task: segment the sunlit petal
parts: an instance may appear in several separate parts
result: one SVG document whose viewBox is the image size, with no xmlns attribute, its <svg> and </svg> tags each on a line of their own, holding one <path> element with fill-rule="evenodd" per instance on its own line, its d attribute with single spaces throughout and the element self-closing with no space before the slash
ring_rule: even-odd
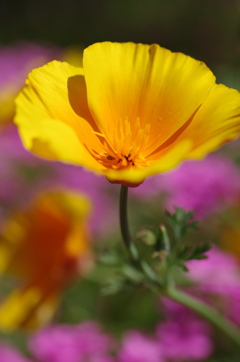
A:
<svg viewBox="0 0 240 362">
<path fill-rule="evenodd" d="M 110 182 L 121 183 L 131 186 L 136 186 L 143 182 L 145 178 L 156 173 L 167 171 L 186 159 L 202 157 L 228 141 L 237 137 L 240 131 L 240 93 L 223 86 L 215 84 L 215 77 L 205 64 L 181 53 L 173 53 L 155 44 L 151 45 L 128 43 L 123 44 L 106 42 L 92 45 L 84 51 L 83 69 L 72 67 L 65 63 L 53 62 L 32 72 L 29 77 L 27 85 L 17 100 L 18 109 L 16 119 L 22 137 L 27 148 L 42 156 L 80 164 L 105 175 Z"/>
<path fill-rule="evenodd" d="M 87 87 L 89 106 L 101 131 L 110 139 L 120 120 L 128 119 L 133 133 L 138 118 L 142 129 L 150 123 L 150 136 L 144 151 L 144 155 L 155 149 L 183 125 L 205 99 L 215 83 L 215 77 L 205 64 L 181 53 L 173 53 L 155 44 L 151 45 L 128 43 L 122 44 L 106 42 L 92 45 L 84 51 L 83 64 Z"/>
<path fill-rule="evenodd" d="M 26 147 L 39 155 L 53 159 L 59 159 L 84 165 L 92 169 L 99 170 L 103 168 L 91 156 L 84 145 L 84 142 L 93 142 L 97 151 L 101 151 L 101 146 L 97 137 L 93 132 L 97 129 L 88 108 L 86 97 L 86 92 L 85 83 L 81 68 L 77 68 L 65 63 L 54 61 L 41 68 L 35 70 L 30 74 L 25 87 L 16 100 L 17 110 L 15 122 L 19 127 L 20 134 Z"/>
</svg>

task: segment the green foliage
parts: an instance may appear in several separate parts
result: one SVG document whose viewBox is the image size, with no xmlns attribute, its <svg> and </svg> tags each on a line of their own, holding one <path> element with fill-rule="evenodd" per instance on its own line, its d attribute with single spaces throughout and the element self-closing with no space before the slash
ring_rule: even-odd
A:
<svg viewBox="0 0 240 362">
<path fill-rule="evenodd" d="M 176 267 L 181 268 L 184 272 L 188 271 L 185 262 L 189 260 L 196 259 L 200 260 L 206 258 L 205 254 L 210 248 L 210 244 L 199 240 L 194 234 L 198 229 L 198 221 L 194 220 L 192 212 L 187 212 L 180 208 L 175 208 L 175 212 L 173 213 L 166 211 L 165 225 L 163 224 L 143 230 L 137 234 L 136 241 L 146 245 L 148 250 L 144 249 L 140 247 L 140 253 L 144 254 L 145 261 L 148 254 L 151 256 L 148 260 L 152 265 L 153 268 L 158 270 L 159 274 L 164 274 L 165 278 L 170 271 L 169 269 Z"/>
<path fill-rule="evenodd" d="M 165 223 L 160 225 L 151 225 L 150 227 L 142 229 L 137 233 L 134 242 L 130 246 L 130 252 L 132 256 L 131 264 L 124 249 L 115 244 L 99 253 L 98 263 L 94 270 L 89 277 L 100 283 L 102 295 L 112 295 L 118 293 L 130 291 L 137 287 L 149 286 L 152 282 L 164 286 L 169 281 L 169 276 L 174 277 L 173 269 L 180 268 L 183 272 L 188 272 L 186 262 L 193 259 L 201 259 L 206 258 L 205 254 L 210 248 L 209 244 L 201 241 L 197 238 L 195 233 L 198 228 L 198 222 L 194 220 L 192 212 L 187 212 L 180 208 L 176 208 L 174 213 L 166 212 Z"/>
<path fill-rule="evenodd" d="M 193 218 L 193 212 L 186 212 L 185 210 L 176 207 L 175 209 L 175 213 L 171 214 L 170 212 L 166 211 L 167 219 L 167 221 L 172 228 L 174 235 L 174 242 L 176 243 L 180 242 L 185 235 L 190 231 L 194 231 L 198 229 L 198 221 L 194 221 Z"/>
<path fill-rule="evenodd" d="M 210 248 L 209 243 L 203 242 L 199 242 L 198 238 L 194 237 L 192 232 L 198 231 L 198 221 L 194 220 L 192 212 L 187 212 L 180 208 L 176 208 L 173 214 L 166 212 L 167 222 L 170 226 L 172 231 L 173 236 L 171 242 L 171 250 L 168 255 L 167 260 L 169 265 L 173 265 L 177 266 L 181 268 L 185 271 L 187 271 L 187 268 L 185 264 L 186 261 L 194 259 L 198 259 L 198 260 L 206 258 L 205 254 Z M 192 236 L 189 238 L 185 238 L 189 234 Z"/>
</svg>

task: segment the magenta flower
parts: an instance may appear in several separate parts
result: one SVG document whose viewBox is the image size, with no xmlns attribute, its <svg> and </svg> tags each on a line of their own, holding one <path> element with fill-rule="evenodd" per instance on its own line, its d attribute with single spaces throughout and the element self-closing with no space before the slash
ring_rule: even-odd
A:
<svg viewBox="0 0 240 362">
<path fill-rule="evenodd" d="M 211 155 L 201 162 L 186 162 L 176 171 L 168 175 L 165 175 L 165 182 L 167 183 L 170 193 L 167 202 L 167 208 L 171 209 L 175 206 L 181 207 L 187 210 L 193 210 L 196 218 L 203 218 L 222 209 L 223 207 L 232 203 L 240 192 L 240 172 L 234 164 L 230 160 Z"/>
<path fill-rule="evenodd" d="M 112 338 L 102 331 L 96 323 L 92 322 L 86 322 L 80 325 L 61 325 L 51 326 L 42 330 L 36 334 L 30 339 L 29 346 L 30 349 L 39 362 L 83 362 L 87 361 L 92 362 L 114 362 L 110 356 L 110 351 L 113 344 Z"/>
<path fill-rule="evenodd" d="M 9 345 L 0 344 L 0 361 L 3 362 L 33 362 L 33 360 L 31 360 L 23 356 L 16 350 L 12 347 L 8 346 Z"/>
<path fill-rule="evenodd" d="M 187 266 L 189 270 L 189 277 L 198 284 L 193 288 L 194 293 L 199 295 L 205 299 L 210 303 L 213 304 L 217 296 L 218 304 L 218 309 L 220 306 L 222 312 L 228 317 L 240 325 L 240 270 L 237 258 L 233 254 L 229 254 L 221 250 L 214 246 L 207 254 L 209 258 L 201 260 L 192 260 L 187 262 Z"/>
<path fill-rule="evenodd" d="M 161 298 L 165 309 L 166 322 L 162 322 L 158 325 L 156 333 L 159 343 L 162 347 L 162 351 L 164 356 L 167 360 L 179 362 L 184 361 L 200 361 L 210 356 L 213 350 L 213 344 L 211 338 L 211 327 L 205 322 L 201 320 L 191 311 L 177 303 L 165 298 Z"/>
<path fill-rule="evenodd" d="M 132 331 L 125 334 L 122 344 L 122 347 L 119 353 L 118 357 L 120 362 L 164 362 L 165 360 L 163 357 L 162 349 L 162 345 L 158 341 L 153 338 L 148 337 L 137 331 Z"/>
<path fill-rule="evenodd" d="M 229 290 L 234 287 L 240 288 L 240 280 L 239 267 L 237 259 L 233 255 L 228 253 L 221 250 L 215 246 L 210 250 L 206 253 L 207 257 L 206 259 L 198 260 L 191 260 L 186 263 L 189 270 L 188 276 L 194 281 L 198 283 L 197 288 L 204 292 L 210 292 L 221 293 L 226 294 L 228 289 Z"/>
<path fill-rule="evenodd" d="M 167 360 L 176 361 L 200 361 L 210 356 L 212 352 L 213 348 L 211 340 L 206 332 L 205 325 L 201 321 L 193 320 L 185 320 L 180 323 L 173 321 L 168 321 L 160 324 L 157 331 L 157 334 L 163 350 L 163 354 Z"/>
<path fill-rule="evenodd" d="M 140 188 L 133 190 L 133 194 L 140 197 L 155 197 L 161 193 L 165 193 L 165 207 L 171 211 L 174 211 L 174 207 L 181 207 L 188 211 L 193 210 L 196 218 L 203 218 L 215 212 L 221 211 L 225 207 L 232 203 L 240 193 L 240 171 L 234 163 L 225 157 L 215 155 L 211 155 L 201 161 L 190 161 L 183 164 L 176 170 L 172 172 L 155 176 L 146 181 Z"/>
</svg>

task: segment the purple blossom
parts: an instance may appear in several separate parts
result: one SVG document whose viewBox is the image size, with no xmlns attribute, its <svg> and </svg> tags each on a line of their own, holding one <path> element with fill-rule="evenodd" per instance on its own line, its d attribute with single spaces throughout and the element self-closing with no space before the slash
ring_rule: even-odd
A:
<svg viewBox="0 0 240 362">
<path fill-rule="evenodd" d="M 229 289 L 236 288 L 240 288 L 240 280 L 239 267 L 237 259 L 231 254 L 224 252 L 215 246 L 206 253 L 207 258 L 200 260 L 191 260 L 186 263 L 189 270 L 188 276 L 193 280 L 198 283 L 197 288 L 204 292 L 214 292 L 226 294 Z"/>
<path fill-rule="evenodd" d="M 233 202 L 240 193 L 240 172 L 236 165 L 230 160 L 225 157 L 217 155 L 211 155 L 201 161 L 191 161 L 183 163 L 179 168 L 171 172 L 155 176 L 146 181 L 139 187 L 132 191 L 134 195 L 141 197 L 155 197 L 161 193 L 165 193 L 165 207 L 171 211 L 174 211 L 174 207 L 181 207 L 187 210 L 193 210 L 196 218 L 203 218 L 222 209 L 226 206 Z"/>
<path fill-rule="evenodd" d="M 96 323 L 92 322 L 86 322 L 80 325 L 67 325 L 51 326 L 42 330 L 30 338 L 29 347 L 33 354 L 39 362 L 86 362 L 86 360 L 90 362 L 113 362 L 113 360 L 110 356 L 110 351 L 113 345 L 113 339 L 104 333 Z"/>
<path fill-rule="evenodd" d="M 187 361 L 185 360 L 196 361 L 201 360 L 207 358 L 211 355 L 213 348 L 211 340 L 207 332 L 208 332 L 206 326 L 203 322 L 195 320 L 185 320 L 181 323 L 176 321 L 167 321 L 160 324 L 157 331 L 157 334 L 162 347 L 164 357 L 172 361 Z"/>
<path fill-rule="evenodd" d="M 206 299 L 209 303 L 213 304 L 217 297 L 218 302 L 218 306 L 225 315 L 240 325 L 240 270 L 238 262 L 235 256 L 227 253 L 219 249 L 215 246 L 207 254 L 208 258 L 201 260 L 192 260 L 187 262 L 187 266 L 189 270 L 189 277 L 197 283 L 193 291 Z"/>
<path fill-rule="evenodd" d="M 137 331 L 131 331 L 125 335 L 122 343 L 122 347 L 119 353 L 118 357 L 120 362 L 164 362 L 165 360 L 163 357 L 162 349 L 162 345 L 158 341 L 153 338 L 148 337 Z"/>
<path fill-rule="evenodd" d="M 167 207 L 171 209 L 175 206 L 181 207 L 187 210 L 194 210 L 196 218 L 203 218 L 223 208 L 225 205 L 233 202 L 240 191 L 240 181 L 239 183 L 240 172 L 230 160 L 215 155 L 211 155 L 202 161 L 185 162 L 177 171 L 165 176 L 165 181 L 168 185 L 170 193 L 167 203 Z"/>
<path fill-rule="evenodd" d="M 192 361 L 198 361 L 209 357 L 213 350 L 213 345 L 211 339 L 211 327 L 205 322 L 199 319 L 198 316 L 183 306 L 168 299 L 164 298 L 162 300 L 165 311 L 166 321 L 159 324 L 156 333 L 160 345 L 161 344 L 164 357 L 168 360 L 179 362 L 187 360 Z"/>
<path fill-rule="evenodd" d="M 0 346 L 0 361 L 3 362 L 33 362 L 33 361 L 24 357 L 16 350 L 14 348 L 7 345 L 1 343 Z"/>
</svg>

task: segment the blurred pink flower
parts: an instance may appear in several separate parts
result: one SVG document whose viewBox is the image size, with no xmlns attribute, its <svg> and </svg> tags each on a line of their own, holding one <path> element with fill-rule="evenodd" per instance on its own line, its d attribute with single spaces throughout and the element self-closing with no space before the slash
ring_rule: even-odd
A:
<svg viewBox="0 0 240 362">
<path fill-rule="evenodd" d="M 9 345 L 0 344 L 0 362 L 32 362 L 34 361 L 29 359 L 25 357 L 24 357 L 16 350 L 12 347 L 8 346 Z"/>
<path fill-rule="evenodd" d="M 184 163 L 178 170 L 168 175 L 165 175 L 165 181 L 168 185 L 169 195 L 166 206 L 171 209 L 175 206 L 181 207 L 187 210 L 193 210 L 196 218 L 204 218 L 210 214 L 218 211 L 225 206 L 235 201 L 237 195 L 239 195 L 240 189 L 240 172 L 234 164 L 228 159 L 213 155 L 211 155 L 201 162 L 197 161 Z"/>
<path fill-rule="evenodd" d="M 200 260 L 191 260 L 186 263 L 187 267 L 189 271 L 188 277 L 194 281 L 198 283 L 197 288 L 205 292 L 214 292 L 226 294 L 229 289 L 233 287 L 240 287 L 240 273 L 238 262 L 236 258 L 232 254 L 225 252 L 221 250 L 215 246 L 210 250 L 206 253 L 207 258 Z"/>
<path fill-rule="evenodd" d="M 111 337 L 104 333 L 96 323 L 92 322 L 86 322 L 80 325 L 57 325 L 48 327 L 40 331 L 30 338 L 29 345 L 30 350 L 39 362 L 87 362 L 85 361 L 94 362 L 113 362 L 113 360 L 110 356 L 110 352 L 114 343 Z"/>
<path fill-rule="evenodd" d="M 165 310 L 166 321 L 162 322 L 158 325 L 156 334 L 160 345 L 161 344 L 164 357 L 168 360 L 179 362 L 188 360 L 191 361 L 198 361 L 209 357 L 213 350 L 213 344 L 211 338 L 211 326 L 209 325 L 188 309 L 177 303 L 165 298 L 162 298 L 163 305 Z"/>
<path fill-rule="evenodd" d="M 240 269 L 237 258 L 233 255 L 221 250 L 215 246 L 210 251 L 206 253 L 208 257 L 207 259 L 199 260 L 192 260 L 187 262 L 187 266 L 189 270 L 189 278 L 197 283 L 192 289 L 194 293 L 207 300 L 209 303 L 214 304 L 217 298 L 218 309 L 220 307 L 222 312 L 231 319 L 240 325 Z"/>
<path fill-rule="evenodd" d="M 122 347 L 119 353 L 118 357 L 120 362 L 164 362 L 165 360 L 163 357 L 162 348 L 162 344 L 157 341 L 156 339 L 148 337 L 137 331 L 132 331 L 125 334 L 122 344 Z"/>
<path fill-rule="evenodd" d="M 161 192 L 165 194 L 165 207 L 171 211 L 174 211 L 174 207 L 181 207 L 188 211 L 193 210 L 196 218 L 203 218 L 222 209 L 235 201 L 240 194 L 240 171 L 234 163 L 225 157 L 215 155 L 211 155 L 201 161 L 190 161 L 183 164 L 176 170 L 172 172 L 155 176 L 144 182 L 145 183 L 131 192 L 140 197 L 155 197 Z"/>
<path fill-rule="evenodd" d="M 175 361 L 198 361 L 207 358 L 211 355 L 213 348 L 211 340 L 205 329 L 205 325 L 201 321 L 193 320 L 185 320 L 180 323 L 173 321 L 169 321 L 161 323 L 158 328 L 157 333 L 159 339 L 159 343 L 161 343 L 164 357 L 168 360 Z"/>
</svg>

